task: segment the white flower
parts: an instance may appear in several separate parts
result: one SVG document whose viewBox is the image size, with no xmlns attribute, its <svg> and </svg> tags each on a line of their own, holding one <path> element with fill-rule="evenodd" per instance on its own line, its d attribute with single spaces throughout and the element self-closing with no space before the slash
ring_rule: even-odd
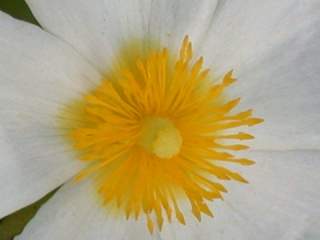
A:
<svg viewBox="0 0 320 240">
<path fill-rule="evenodd" d="M 205 0 L 50 0 L 26 0 L 43 29 L 12 18 L 0 12 L 0 200 L 0 218 L 5 216 L 37 200 L 60 185 L 64 184 L 52 198 L 44 205 L 17 239 L 35 240 L 138 239 L 203 239 L 253 239 L 320 239 L 320 150 L 319 146 L 320 138 L 320 43 L 320 3 L 316 0 L 282 0 L 278 1 L 230 0 L 223 1 Z M 244 175 L 250 183 L 246 185 L 222 182 L 228 190 L 223 200 L 209 203 L 215 218 L 203 217 L 199 223 L 191 212 L 183 211 L 186 225 L 178 224 L 185 221 L 179 216 L 170 223 L 166 219 L 161 229 L 156 205 L 145 207 L 137 221 L 131 217 L 127 221 L 123 213 L 114 213 L 116 207 L 110 207 L 105 193 L 97 194 L 96 185 L 86 162 L 77 160 L 84 157 L 91 161 L 107 149 L 89 148 L 89 156 L 84 154 L 82 144 L 90 141 L 82 135 L 87 123 L 76 125 L 77 120 L 89 120 L 78 113 L 73 113 L 72 103 L 89 96 L 89 104 L 106 104 L 98 100 L 96 90 L 108 96 L 112 89 L 104 86 L 103 91 L 100 83 L 118 76 L 117 71 L 110 77 L 110 70 L 122 69 L 123 60 L 129 61 L 137 49 L 146 49 L 149 62 L 162 65 L 150 55 L 150 49 L 164 48 L 172 54 L 176 54 L 186 34 L 192 42 L 195 57 L 204 56 L 205 66 L 211 69 L 213 78 L 219 78 L 232 68 L 239 81 L 228 91 L 228 100 L 232 96 L 241 96 L 241 109 L 255 109 L 255 114 L 264 118 L 264 123 L 249 130 L 258 138 L 251 142 L 252 149 L 245 154 L 257 162 L 251 167 L 236 167 L 230 164 L 229 168 Z M 161 159 L 170 159 L 182 150 L 185 139 L 184 132 L 175 129 L 175 125 L 162 119 L 157 118 L 144 124 L 139 146 Z M 188 38 L 185 38 L 181 62 L 189 62 Z M 244 181 L 239 175 L 219 170 L 223 177 Z M 151 88 L 146 102 L 161 93 L 161 88 Z M 202 204 L 203 196 L 198 192 L 187 192 L 193 194 L 190 199 Z M 194 98 L 185 101 L 199 100 L 204 86 L 199 84 Z M 120 86 L 121 97 L 128 96 L 126 90 L 135 85 L 130 84 L 126 87 Z M 159 174 L 152 172 L 143 179 L 159 178 Z M 63 127 L 72 135 L 70 144 L 66 139 Z M 191 113 L 191 120 L 183 122 L 200 126 Z M 181 181 L 181 186 L 194 190 L 187 182 Z M 229 85 L 234 79 L 227 74 L 225 78 Z M 125 137 L 120 134 L 107 132 L 116 138 Z M 181 72 L 188 71 L 198 63 L 193 63 Z M 76 117 L 71 121 L 61 123 L 61 119 Z M 74 177 L 87 177 L 82 181 L 73 181 Z M 250 118 L 250 123 L 259 123 L 260 119 Z M 203 206 L 201 211 L 210 215 L 210 211 Z M 143 133 L 156 131 L 157 137 Z M 123 185 L 131 177 L 123 175 Z M 154 77 L 158 72 L 150 70 L 149 75 Z M 119 190 L 127 189 L 116 181 Z M 153 201 L 147 203 L 161 203 L 165 211 L 163 201 Z M 132 97 L 131 101 L 136 101 L 140 93 Z M 170 139 L 170 147 L 163 147 Z M 128 53 L 120 54 L 127 47 Z M 127 211 L 134 213 L 134 206 Z M 107 204 L 101 205 L 101 197 Z M 69 111 L 67 116 L 61 109 Z M 231 160 L 224 155 L 225 162 Z"/>
</svg>

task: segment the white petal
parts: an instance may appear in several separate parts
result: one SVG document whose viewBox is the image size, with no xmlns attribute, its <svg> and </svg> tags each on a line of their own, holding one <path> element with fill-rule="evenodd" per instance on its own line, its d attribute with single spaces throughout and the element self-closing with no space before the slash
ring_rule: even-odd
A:
<svg viewBox="0 0 320 240">
<path fill-rule="evenodd" d="M 58 120 L 56 115 L 62 105 L 78 96 L 92 85 L 92 81 L 99 80 L 99 75 L 67 45 L 35 26 L 14 19 L 5 14 L 0 12 L 0 102 L 1 106 L 0 111 L 0 194 L 1 198 L 0 211 L 0 218 L 38 199 L 61 184 L 72 176 L 81 166 L 80 162 L 76 161 L 68 148 L 60 138 L 56 126 Z"/>
<path fill-rule="evenodd" d="M 124 240 L 161 240 L 157 234 L 151 236 L 147 230 L 145 222 L 132 220 L 128 221 L 121 216 L 115 216 L 114 213 L 109 213 L 105 207 L 99 201 L 96 190 L 90 180 L 85 182 L 77 183 L 71 182 L 62 187 L 39 211 L 34 218 L 29 223 L 21 235 L 17 240 L 57 240 L 55 239 L 64 240 L 74 239 L 81 240 L 101 239 Z"/>
<path fill-rule="evenodd" d="M 97 0 L 93 1 L 81 0 L 49 0 L 45 1 L 31 0 L 27 0 L 32 12 L 43 27 L 64 39 L 76 48 L 102 71 L 106 71 L 106 68 L 123 43 L 131 39 L 151 38 L 174 49 L 179 45 L 186 34 L 190 35 L 195 43 L 206 34 L 211 22 L 216 5 L 217 0 L 163 0 L 159 1 L 145 0 Z"/>
<path fill-rule="evenodd" d="M 254 128 L 253 132 L 258 138 L 252 143 L 255 149 L 319 149 L 320 135 L 320 83 L 319 79 L 320 71 L 320 27 L 320 2 L 311 0 L 303 1 L 295 0 L 265 1 L 261 2 L 253 0 L 245 1 L 230 0 L 222 3 L 217 7 L 215 18 L 210 34 L 201 51 L 212 67 L 217 76 L 231 69 L 235 69 L 235 75 L 239 80 L 232 88 L 231 95 L 242 97 L 244 108 L 252 108 L 256 111 L 256 115 L 265 119 L 265 123 Z"/>
<path fill-rule="evenodd" d="M 178 224 L 166 225 L 160 235 L 153 235 L 154 239 L 184 239 L 197 240 L 217 239 L 224 240 L 237 239 L 241 240 L 270 239 L 293 240 L 316 239 L 320 237 L 319 223 L 320 209 L 320 204 L 318 200 L 320 196 L 319 175 L 320 166 L 319 161 L 320 153 L 308 151 L 302 152 L 297 151 L 287 152 L 262 152 L 256 151 L 249 155 L 258 162 L 244 173 L 250 183 L 246 185 L 235 183 L 226 184 L 229 191 L 225 196 L 225 202 L 217 201 L 212 204 L 215 215 L 213 219 L 204 217 L 200 224 L 195 222 L 194 217 L 188 215 L 186 227 Z M 77 239 L 81 240 L 92 239 L 121 239 L 126 240 L 139 239 L 151 239 L 145 228 L 145 222 L 127 221 L 116 219 L 101 207 L 91 181 L 78 184 L 70 183 L 63 187 L 49 202 L 45 204 L 26 228 L 19 239 L 47 240 L 52 239 Z"/>
<path fill-rule="evenodd" d="M 195 222 L 190 216 L 185 227 L 177 224 L 164 229 L 162 233 L 162 239 L 169 239 L 204 240 L 211 239 L 228 240 L 232 239 L 243 240 L 267 240 L 272 239 L 289 240 L 320 239 L 320 225 L 319 221 L 320 213 L 320 177 L 319 173 L 320 169 L 320 152 L 305 151 L 305 152 L 294 151 L 282 152 L 262 152 L 256 151 L 249 155 L 258 162 L 243 174 L 249 180 L 249 184 L 243 185 L 235 183 L 231 183 L 226 186 L 230 193 L 225 194 L 225 201 L 221 201 L 213 202 L 212 206 L 214 210 L 215 217 L 212 219 L 205 216 L 200 224 Z"/>
</svg>

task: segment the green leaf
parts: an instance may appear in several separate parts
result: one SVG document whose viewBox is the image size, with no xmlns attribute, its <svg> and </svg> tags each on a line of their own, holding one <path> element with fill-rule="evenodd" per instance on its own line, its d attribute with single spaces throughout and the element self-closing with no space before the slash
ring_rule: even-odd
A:
<svg viewBox="0 0 320 240">
<path fill-rule="evenodd" d="M 32 14 L 25 1 L 21 0 L 0 0 L 0 10 L 5 12 L 11 15 L 16 18 L 30 22 L 36 24 L 38 24 L 36 20 Z"/>
<path fill-rule="evenodd" d="M 14 236 L 20 234 L 25 226 L 31 219 L 36 213 L 41 206 L 53 196 L 53 194 L 58 190 L 54 190 L 38 201 L 4 218 L 0 220 L 0 239 L 3 240 L 12 240 Z"/>
</svg>

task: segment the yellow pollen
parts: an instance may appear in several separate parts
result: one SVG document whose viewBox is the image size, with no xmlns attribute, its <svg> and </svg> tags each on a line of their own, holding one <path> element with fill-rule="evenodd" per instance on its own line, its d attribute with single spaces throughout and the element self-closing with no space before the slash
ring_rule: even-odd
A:
<svg viewBox="0 0 320 240">
<path fill-rule="evenodd" d="M 141 135 L 140 143 L 146 150 L 160 158 L 170 158 L 178 154 L 180 150 L 182 143 L 182 138 L 179 132 L 170 120 L 164 118 L 155 117 L 151 118 L 148 118 L 144 121 L 142 130 Z"/>
<path fill-rule="evenodd" d="M 259 118 L 252 117 L 252 108 L 237 112 L 236 110 L 241 98 L 229 99 L 224 95 L 228 87 L 236 81 L 231 70 L 218 81 L 213 81 L 209 69 L 204 68 L 204 58 L 193 59 L 192 43 L 185 36 L 179 54 L 172 53 L 167 49 L 143 48 L 129 47 L 120 52 L 112 69 L 105 75 L 100 84 L 86 94 L 83 98 L 77 99 L 64 108 L 58 117 L 65 138 L 78 154 L 80 160 L 87 163 L 87 167 L 77 174 L 76 181 L 89 177 L 93 178 L 98 195 L 104 206 L 119 216 L 137 219 L 143 218 L 150 233 L 161 230 L 165 224 L 170 224 L 174 218 L 182 224 L 187 224 L 186 212 L 190 212 L 200 222 L 204 215 L 212 218 L 214 214 L 208 203 L 218 199 L 222 200 L 227 190 L 222 184 L 226 181 L 236 181 L 247 184 L 246 179 L 238 173 L 229 169 L 230 163 L 245 166 L 254 164 L 253 160 L 236 156 L 238 152 L 249 148 L 241 142 L 254 139 L 252 135 L 243 131 L 243 127 L 251 127 L 264 121 Z"/>
</svg>

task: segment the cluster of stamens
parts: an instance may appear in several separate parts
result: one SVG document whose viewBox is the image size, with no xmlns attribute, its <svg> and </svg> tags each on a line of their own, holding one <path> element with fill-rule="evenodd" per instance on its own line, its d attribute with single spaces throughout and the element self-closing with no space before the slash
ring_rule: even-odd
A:
<svg viewBox="0 0 320 240">
<path fill-rule="evenodd" d="M 207 69 L 203 69 L 203 57 L 193 62 L 192 55 L 192 46 L 187 36 L 183 42 L 179 55 L 175 57 L 170 55 L 167 49 L 155 50 L 136 59 L 135 63 L 117 70 L 117 79 L 106 78 L 97 87 L 77 103 L 77 111 L 69 109 L 75 119 L 81 119 L 66 134 L 83 161 L 87 161 L 89 165 L 76 176 L 77 181 L 89 176 L 94 177 L 99 194 L 105 205 L 121 212 L 127 218 L 135 218 L 146 217 L 149 231 L 161 230 L 165 219 L 171 223 L 173 216 L 182 224 L 186 223 L 184 212 L 191 211 L 200 222 L 202 213 L 213 217 L 213 213 L 207 204 L 216 199 L 222 199 L 222 194 L 227 191 L 222 184 L 222 180 L 234 180 L 245 183 L 247 182 L 241 175 L 223 166 L 223 162 L 248 165 L 255 163 L 248 159 L 236 157 L 230 152 L 247 149 L 248 146 L 241 144 L 225 144 L 231 140 L 244 140 L 253 139 L 251 135 L 241 132 L 230 133 L 231 130 L 241 126 L 252 126 L 262 122 L 262 119 L 252 117 L 252 109 L 234 114 L 234 109 L 240 102 L 240 98 L 228 100 L 224 94 L 225 89 L 235 82 L 231 71 L 226 74 L 220 82 L 213 83 Z M 181 201 L 186 202 L 188 207 L 181 208 Z"/>
</svg>

